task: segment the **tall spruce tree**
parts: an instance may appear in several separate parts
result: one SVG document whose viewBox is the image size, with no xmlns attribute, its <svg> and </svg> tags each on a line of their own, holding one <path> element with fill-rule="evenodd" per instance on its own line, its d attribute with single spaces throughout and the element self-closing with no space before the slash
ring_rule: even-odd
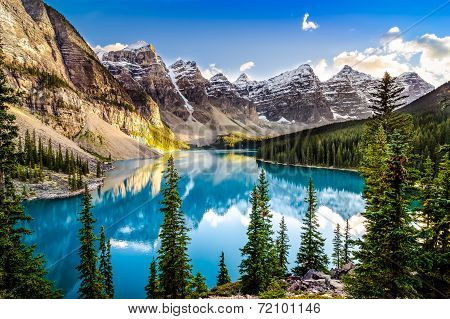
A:
<svg viewBox="0 0 450 319">
<path fill-rule="evenodd" d="M 228 270 L 225 263 L 225 259 L 224 252 L 222 251 L 220 256 L 219 265 L 219 272 L 217 278 L 217 286 L 223 285 L 232 281 L 229 275 Z"/>
<path fill-rule="evenodd" d="M 343 260 L 343 256 L 342 255 L 343 249 L 342 236 L 340 228 L 340 224 L 337 224 L 335 230 L 334 229 L 333 248 L 332 259 L 333 263 L 336 268 L 341 268 Z"/>
<path fill-rule="evenodd" d="M 22 198 L 17 194 L 12 179 L 18 163 L 15 141 L 18 129 L 15 123 L 15 116 L 8 113 L 8 105 L 15 105 L 19 100 L 20 94 L 11 89 L 7 84 L 6 78 L 2 70 L 3 66 L 3 57 L 0 49 L 0 298 L 60 298 L 62 294 L 59 290 L 55 290 L 53 283 L 45 279 L 46 274 L 43 257 L 35 254 L 33 246 L 28 246 L 23 243 L 23 238 L 31 233 L 26 227 L 26 223 L 31 218 L 25 214 L 21 204 Z"/>
<path fill-rule="evenodd" d="M 114 298 L 114 293 L 113 274 L 111 260 L 111 247 L 110 240 L 105 237 L 104 227 L 102 226 L 100 230 L 100 246 L 99 244 L 100 256 L 99 271 L 102 278 L 103 294 L 105 298 L 112 299 Z"/>
<path fill-rule="evenodd" d="M 352 240 L 350 237 L 350 230 L 349 221 L 347 218 L 344 233 L 343 246 L 342 259 L 343 265 L 344 265 L 352 261 L 351 256 L 351 250 L 353 245 Z"/>
<path fill-rule="evenodd" d="M 83 196 L 82 205 L 82 210 L 79 219 L 82 225 L 79 231 L 80 245 L 79 251 L 80 263 L 77 267 L 81 282 L 78 292 L 79 298 L 88 299 L 96 299 L 103 298 L 103 290 L 102 277 L 97 268 L 97 252 L 95 246 L 96 239 L 94 232 L 94 226 L 95 220 L 91 212 L 91 203 L 92 197 L 89 192 L 88 188 L 86 183 Z"/>
<path fill-rule="evenodd" d="M 254 188 L 251 194 L 250 201 L 251 205 L 250 222 L 247 231 L 247 236 L 248 240 L 244 247 L 241 249 L 242 259 L 240 267 L 241 280 L 244 292 L 250 294 L 257 294 L 266 290 L 275 275 L 274 268 L 276 264 L 273 241 L 271 237 L 272 233 L 270 218 L 268 186 L 263 169 L 259 177 L 258 183 Z"/>
<path fill-rule="evenodd" d="M 392 78 L 386 74 L 374 94 L 375 98 L 371 107 L 374 111 L 375 117 L 371 124 L 366 126 L 363 136 L 361 172 L 365 179 L 365 188 L 363 196 L 366 200 L 366 208 L 364 212 L 366 232 L 359 244 L 360 249 L 354 252 L 355 259 L 359 261 L 359 266 L 347 281 L 347 291 L 353 296 L 359 298 L 404 298 L 417 296 L 418 282 L 413 270 L 417 270 L 417 253 L 416 232 L 412 225 L 412 217 L 408 192 L 410 182 L 409 169 L 410 150 L 409 141 L 412 123 L 410 116 L 393 113 L 394 109 L 402 105 L 401 89 L 396 86 Z"/>
<path fill-rule="evenodd" d="M 284 216 L 283 216 L 280 223 L 278 234 L 276 241 L 277 253 L 277 263 L 278 261 L 277 268 L 278 272 L 277 277 L 285 277 L 288 273 L 288 258 L 290 245 L 289 240 L 287 233 L 287 227 Z"/>
<path fill-rule="evenodd" d="M 162 224 L 160 234 L 161 245 L 158 252 L 160 289 L 163 297 L 168 298 L 185 298 L 188 294 L 189 281 L 191 277 L 191 271 L 190 260 L 187 251 L 187 247 L 190 240 L 188 236 L 188 230 L 185 224 L 185 219 L 181 209 L 182 202 L 177 189 L 179 178 L 175 165 L 173 156 L 170 156 L 164 177 L 165 181 L 165 187 L 163 191 L 163 198 L 161 212 L 165 215 Z"/>
<path fill-rule="evenodd" d="M 147 299 L 155 299 L 159 298 L 159 284 L 157 272 L 157 266 L 155 258 L 153 258 L 149 268 L 149 272 L 150 271 L 147 285 L 145 286 L 146 296 Z"/>
<path fill-rule="evenodd" d="M 324 251 L 324 245 L 325 241 L 318 229 L 319 229 L 319 225 L 316 213 L 317 209 L 317 200 L 314 189 L 312 178 L 310 178 L 308 188 L 308 193 L 305 200 L 308 204 L 308 208 L 302 221 L 301 234 L 301 242 L 296 261 L 296 266 L 292 271 L 298 276 L 303 276 L 308 270 L 313 269 L 321 271 L 327 271 L 328 259 Z"/>
</svg>

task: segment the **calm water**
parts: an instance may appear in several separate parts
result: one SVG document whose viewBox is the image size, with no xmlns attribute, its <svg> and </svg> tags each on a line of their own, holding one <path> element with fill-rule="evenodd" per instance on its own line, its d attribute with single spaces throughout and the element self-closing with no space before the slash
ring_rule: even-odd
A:
<svg viewBox="0 0 450 319">
<path fill-rule="evenodd" d="M 312 176 L 317 192 L 319 204 L 319 218 L 321 230 L 326 238 L 326 251 L 330 255 L 333 226 L 349 217 L 355 236 L 363 231 L 360 214 L 364 207 L 364 202 L 361 197 L 363 182 L 359 175 L 353 172 L 259 164 L 255 160 L 253 152 L 209 151 L 192 151 L 176 153 L 176 164 L 181 176 L 179 191 L 184 201 L 182 208 L 189 224 L 191 241 L 189 250 L 194 272 L 200 271 L 207 279 L 207 283 L 211 288 L 215 283 L 219 254 L 223 249 L 232 279 L 237 280 L 239 276 L 240 250 L 246 239 L 245 232 L 248 224 L 249 208 L 248 199 L 250 191 L 256 180 L 260 165 L 266 170 L 270 184 L 271 204 L 276 230 L 283 214 L 286 218 L 291 244 L 290 262 L 292 266 L 299 245 L 301 220 L 306 208 L 304 201 L 308 179 Z M 115 163 L 116 169 L 108 173 L 103 189 L 93 192 L 94 215 L 97 220 L 97 229 L 103 224 L 107 230 L 106 234 L 112 241 L 112 260 L 117 298 L 142 298 L 148 275 L 148 267 L 159 246 L 157 238 L 163 215 L 159 212 L 162 182 L 165 159 L 124 161 Z M 79 244 L 77 233 L 80 226 L 76 216 L 80 212 L 81 196 L 67 199 L 33 201 L 25 204 L 26 211 L 34 218 L 30 226 L 33 232 L 28 241 L 37 243 L 37 251 L 45 255 L 50 277 L 65 293 L 67 298 L 76 298 L 79 282 L 76 267 L 78 260 L 77 249 Z"/>
</svg>

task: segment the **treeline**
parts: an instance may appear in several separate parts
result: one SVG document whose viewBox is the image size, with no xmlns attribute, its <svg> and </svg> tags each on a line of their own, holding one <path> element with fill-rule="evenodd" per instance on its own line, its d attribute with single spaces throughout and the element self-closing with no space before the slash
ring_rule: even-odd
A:
<svg viewBox="0 0 450 319">
<path fill-rule="evenodd" d="M 349 168 L 358 168 L 361 163 L 362 156 L 360 152 L 364 124 L 368 120 L 361 120 L 344 123 L 338 123 L 262 141 L 256 157 L 265 160 L 282 163 L 330 167 Z M 411 160 L 415 163 L 416 168 L 421 169 L 427 156 L 436 162 L 439 158 L 439 152 L 440 146 L 450 143 L 450 124 L 448 107 L 444 109 L 439 105 L 432 105 L 413 115 L 412 119 L 414 128 L 414 135 L 410 137 L 414 156 Z"/>
<path fill-rule="evenodd" d="M 37 138 L 34 129 L 32 135 L 27 129 L 23 139 L 19 136 L 17 148 L 17 154 L 18 164 L 16 167 L 16 174 L 14 177 L 24 181 L 42 181 L 43 177 L 43 169 L 45 169 L 70 175 L 70 179 L 81 180 L 81 175 L 85 176 L 89 174 L 89 165 L 88 160 L 82 160 L 77 154 L 76 158 L 73 151 L 65 150 L 64 155 L 60 143 L 57 149 L 53 149 L 52 139 L 48 139 L 47 145 L 44 145 L 41 136 Z M 83 185 L 78 185 L 79 189 Z"/>
</svg>

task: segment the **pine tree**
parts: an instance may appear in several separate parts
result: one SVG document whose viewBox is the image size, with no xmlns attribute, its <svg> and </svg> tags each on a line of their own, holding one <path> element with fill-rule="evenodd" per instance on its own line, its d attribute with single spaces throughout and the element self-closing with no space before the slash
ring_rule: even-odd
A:
<svg viewBox="0 0 450 319">
<path fill-rule="evenodd" d="M 412 217 L 409 211 L 409 202 L 406 192 L 408 185 L 407 167 L 409 147 L 405 136 L 394 130 L 390 137 L 386 147 L 382 145 L 379 153 L 366 152 L 364 162 L 368 166 L 363 166 L 367 183 L 364 195 L 366 199 L 366 209 L 363 215 L 366 219 L 366 232 L 360 245 L 359 251 L 355 251 L 354 255 L 360 264 L 348 281 L 347 288 L 351 295 L 358 298 L 408 298 L 417 296 L 417 279 L 413 272 L 417 267 L 417 249 L 415 240 L 416 232 L 412 225 Z M 367 167 L 377 162 L 381 163 L 376 170 L 372 171 Z M 380 146 L 370 146 L 374 149 Z M 369 153 L 372 158 L 366 158 Z M 379 134 L 385 134 L 381 130 Z"/>
<path fill-rule="evenodd" d="M 343 265 L 344 265 L 352 261 L 351 259 L 351 255 L 352 241 L 350 237 L 350 230 L 349 221 L 347 218 L 344 233 L 343 249 L 342 256 L 342 261 Z"/>
<path fill-rule="evenodd" d="M 15 116 L 7 113 L 8 105 L 16 104 L 21 96 L 16 92 L 8 87 L 3 70 L 2 57 L 0 51 L 0 298 L 61 298 L 61 292 L 55 289 L 52 282 L 46 280 L 45 262 L 41 255 L 35 255 L 34 247 L 25 245 L 22 239 L 31 233 L 26 227 L 26 223 L 31 218 L 25 214 L 21 203 L 22 199 L 16 191 L 12 179 L 18 163 L 15 141 L 18 129 L 14 122 Z"/>
<path fill-rule="evenodd" d="M 113 276 L 111 260 L 111 248 L 110 239 L 106 240 L 104 229 L 103 225 L 100 230 L 100 244 L 99 248 L 100 252 L 100 256 L 99 271 L 102 278 L 103 294 L 105 298 L 112 299 L 114 298 L 114 291 Z"/>
<path fill-rule="evenodd" d="M 277 254 L 277 259 L 278 263 L 277 268 L 279 272 L 277 277 L 285 277 L 288 273 L 288 257 L 290 245 L 289 244 L 289 239 L 287 233 L 287 227 L 284 216 L 283 216 L 280 223 L 280 227 L 278 232 L 278 236 L 276 240 Z"/>
<path fill-rule="evenodd" d="M 182 202 L 177 189 L 178 185 L 179 177 L 178 173 L 175 167 L 173 156 L 170 156 L 168 163 L 168 167 L 164 176 L 166 186 L 163 191 L 163 198 L 161 212 L 165 215 L 162 224 L 160 234 L 161 245 L 158 252 L 160 288 L 162 296 L 166 298 L 185 298 L 188 294 L 189 280 L 191 276 L 191 271 L 190 260 L 186 250 L 190 239 L 187 234 L 188 230 L 185 224 L 185 219 L 181 209 Z"/>
<path fill-rule="evenodd" d="M 158 289 L 159 283 L 157 273 L 157 267 L 155 258 L 154 257 L 149 267 L 150 273 L 148 283 L 145 287 L 146 294 L 146 298 L 149 299 L 157 299 L 159 296 L 159 287 Z"/>
<path fill-rule="evenodd" d="M 402 94 L 404 89 L 396 83 L 395 78 L 391 77 L 389 73 L 385 72 L 384 76 L 379 82 L 372 95 L 370 107 L 375 115 L 379 117 L 388 117 L 392 114 L 394 110 L 404 105 L 403 100 L 405 98 Z"/>
<path fill-rule="evenodd" d="M 334 229 L 333 247 L 332 259 L 334 264 L 336 268 L 341 268 L 343 263 L 342 252 L 343 251 L 342 236 L 340 229 L 340 224 L 337 224 L 335 230 Z"/>
<path fill-rule="evenodd" d="M 220 256 L 219 265 L 219 273 L 217 277 L 217 286 L 223 285 L 232 281 L 229 275 L 228 270 L 226 266 L 225 261 L 224 252 L 222 251 Z"/>
<path fill-rule="evenodd" d="M 240 267 L 241 280 L 244 292 L 251 294 L 257 294 L 260 292 L 265 291 L 276 274 L 277 256 L 275 246 L 271 237 L 273 233 L 271 222 L 271 215 L 269 207 L 269 201 L 268 184 L 266 179 L 264 170 L 261 170 L 258 183 L 254 188 L 251 194 L 250 202 L 252 207 L 250 215 L 250 223 L 247 230 L 247 236 L 248 240 L 245 246 L 241 249 L 242 259 Z"/>
<path fill-rule="evenodd" d="M 317 201 L 312 180 L 310 177 L 307 196 L 305 200 L 308 204 L 308 208 L 302 222 L 301 244 L 297 255 L 296 266 L 292 271 L 298 276 L 303 276 L 308 270 L 312 269 L 320 271 L 327 271 L 328 258 L 324 252 L 324 239 L 318 230 L 319 226 L 316 213 Z"/>
<path fill-rule="evenodd" d="M 424 283 L 420 288 L 421 296 L 427 298 L 448 298 L 450 295 L 450 272 L 448 268 L 448 260 L 450 260 L 450 253 L 448 244 L 450 223 L 449 215 L 450 209 L 448 200 L 450 193 L 450 161 L 447 153 L 443 158 L 440 164 L 437 176 L 434 171 L 432 162 L 430 158 L 425 161 L 424 168 L 424 173 L 420 183 L 421 185 L 421 195 L 422 207 L 419 208 L 418 215 L 418 219 L 420 227 L 419 237 L 421 245 L 420 253 L 420 277 Z"/>
<path fill-rule="evenodd" d="M 207 286 L 205 282 L 205 277 L 203 277 L 198 271 L 192 281 L 192 291 L 190 297 L 194 299 L 202 298 L 206 296 L 208 292 L 208 290 Z"/>
<path fill-rule="evenodd" d="M 79 219 L 82 225 L 81 229 L 79 230 L 80 244 L 79 252 L 80 260 L 80 264 L 77 266 L 80 276 L 81 283 L 78 292 L 79 298 L 90 299 L 96 299 L 103 298 L 103 288 L 101 275 L 97 268 L 97 252 L 95 248 L 95 244 L 96 238 L 93 230 L 95 221 L 91 212 L 91 203 L 92 197 L 89 192 L 88 188 L 86 183 L 82 203 L 83 210 L 81 211 Z"/>
</svg>

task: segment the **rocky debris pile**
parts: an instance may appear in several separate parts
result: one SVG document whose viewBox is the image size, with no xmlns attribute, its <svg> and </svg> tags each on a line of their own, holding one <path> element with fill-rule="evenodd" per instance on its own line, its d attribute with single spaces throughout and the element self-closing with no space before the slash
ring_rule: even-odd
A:
<svg viewBox="0 0 450 319">
<path fill-rule="evenodd" d="M 330 275 L 327 275 L 322 272 L 310 269 L 303 277 L 291 276 L 286 279 L 287 285 L 287 289 L 288 293 L 295 295 L 302 294 L 311 294 L 328 295 L 336 297 L 336 296 L 340 297 L 345 296 L 344 289 L 344 285 L 341 281 L 336 279 L 332 279 Z"/>
<path fill-rule="evenodd" d="M 354 263 L 350 262 L 349 262 L 343 266 L 341 267 L 343 268 L 336 268 L 331 270 L 330 275 L 332 279 L 342 279 L 343 276 L 349 273 L 355 269 L 356 267 Z"/>
</svg>

